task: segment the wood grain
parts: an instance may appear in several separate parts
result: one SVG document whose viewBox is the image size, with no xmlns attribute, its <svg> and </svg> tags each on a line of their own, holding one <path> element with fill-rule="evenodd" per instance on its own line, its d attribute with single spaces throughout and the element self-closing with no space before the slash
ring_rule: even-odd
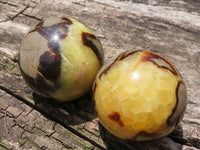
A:
<svg viewBox="0 0 200 150">
<path fill-rule="evenodd" d="M 173 0 L 153 0 L 149 1 L 139 0 L 70 0 L 66 1 L 58 0 L 19 0 L 15 1 L 11 0 L 0 0 L 0 149 L 18 149 L 22 150 L 33 149 L 52 149 L 56 150 L 73 149 L 139 149 L 158 150 L 162 149 L 177 150 L 193 150 L 200 149 L 200 46 L 200 0 L 179 1 Z M 185 115 L 180 125 L 173 133 L 166 137 L 157 140 L 139 143 L 131 142 L 125 142 L 115 137 L 99 124 L 98 118 L 93 113 L 93 105 L 90 94 L 72 102 L 58 103 L 50 99 L 45 99 L 33 93 L 31 89 L 27 87 L 18 69 L 17 58 L 21 41 L 32 25 L 36 24 L 42 19 L 51 16 L 68 16 L 79 20 L 94 30 L 100 39 L 104 48 L 106 61 L 113 60 L 120 53 L 127 50 L 146 50 L 155 52 L 166 58 L 175 65 L 182 75 L 186 83 L 188 94 L 188 103 Z M 5 111 L 7 115 L 7 122 L 8 134 L 4 126 L 4 121 Z"/>
</svg>

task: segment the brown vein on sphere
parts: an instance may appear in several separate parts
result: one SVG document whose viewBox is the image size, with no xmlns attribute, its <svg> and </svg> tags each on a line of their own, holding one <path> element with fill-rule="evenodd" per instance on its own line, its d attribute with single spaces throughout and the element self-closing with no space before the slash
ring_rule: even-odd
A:
<svg viewBox="0 0 200 150">
<path fill-rule="evenodd" d="M 141 57 L 141 61 L 144 62 L 149 61 L 153 63 L 158 67 L 162 69 L 168 70 L 175 75 L 178 76 L 178 74 L 176 70 L 171 64 L 172 63 L 170 63 L 164 58 L 156 54 L 146 51 L 145 52 L 141 52 L 143 53 L 143 57 Z M 172 69 L 167 68 L 169 67 L 161 66 L 152 60 L 153 58 L 156 59 L 160 59 L 167 63 L 171 68 Z"/>
<path fill-rule="evenodd" d="M 101 54 L 96 46 L 92 41 L 93 40 L 98 41 L 100 44 L 100 42 L 96 36 L 92 34 L 84 32 L 82 32 L 82 42 L 83 44 L 91 49 L 92 49 L 93 53 L 94 52 L 100 63 L 101 66 L 103 63 L 103 58 Z"/>
<path fill-rule="evenodd" d="M 36 68 L 31 64 L 29 64 L 37 74 L 41 76 L 45 79 L 45 78 L 42 73 L 37 70 L 37 68 Z"/>
<path fill-rule="evenodd" d="M 113 112 L 112 114 L 108 115 L 108 118 L 113 121 L 117 122 L 121 127 L 124 127 L 124 125 L 121 119 L 120 120 L 121 117 L 119 113 L 117 112 Z"/>
<path fill-rule="evenodd" d="M 103 74 L 107 74 L 110 70 L 113 65 L 118 61 L 120 61 L 126 58 L 131 55 L 136 54 L 134 53 L 141 52 L 139 50 L 137 51 L 127 51 L 120 54 L 113 62 L 114 63 L 112 63 L 106 68 L 104 70 L 99 76 L 99 78 L 100 80 Z"/>
<path fill-rule="evenodd" d="M 159 59 L 161 57 L 153 53 L 145 51 L 146 52 L 142 52 L 143 56 L 142 58 L 141 56 L 141 61 L 143 62 L 147 61 L 151 61 L 152 57 L 153 58 Z"/>
<path fill-rule="evenodd" d="M 183 83 L 183 82 L 179 80 L 177 84 L 176 91 L 175 90 L 176 99 L 176 103 L 173 109 L 172 108 L 172 112 L 171 115 L 168 117 L 167 122 L 168 127 L 169 126 L 173 126 L 174 124 L 175 123 L 170 120 L 174 115 L 176 112 L 178 106 L 179 100 L 178 94 L 180 85 L 185 83 Z M 179 121 L 177 120 L 176 120 L 177 122 Z"/>
<path fill-rule="evenodd" d="M 64 20 L 66 24 L 71 25 L 73 23 L 69 18 L 63 17 L 62 16 L 62 20 Z"/>
<path fill-rule="evenodd" d="M 121 56 L 116 59 L 119 61 L 120 61 L 128 57 L 129 56 L 134 54 L 138 52 L 141 52 L 141 50 L 136 50 L 138 51 L 128 51 L 121 54 L 119 55 Z"/>
<path fill-rule="evenodd" d="M 112 66 L 113 65 L 114 65 L 116 61 L 114 61 L 114 62 L 110 64 L 107 68 L 103 70 L 101 74 L 100 74 L 98 78 L 101 79 L 101 78 L 103 74 L 107 74 L 110 70 L 110 69 Z"/>
<path fill-rule="evenodd" d="M 146 51 L 142 51 L 138 50 L 139 51 L 134 51 L 123 53 L 121 54 L 119 58 L 116 59 L 119 60 L 119 61 L 124 59 L 129 56 L 135 54 L 137 52 L 141 52 L 141 54 L 139 60 L 134 67 L 133 70 L 137 68 L 142 62 L 148 62 L 148 61 L 153 63 L 158 67 L 162 69 L 164 69 L 168 70 L 173 73 L 173 74 L 177 76 L 178 74 L 176 70 L 167 60 L 160 56 L 154 53 Z M 161 66 L 152 60 L 153 58 L 156 59 L 160 59 L 167 63 L 171 68 L 171 69 L 168 68 L 164 66 Z"/>
<path fill-rule="evenodd" d="M 129 56 L 133 55 L 138 52 L 141 52 L 141 55 L 138 57 L 140 57 L 138 61 L 134 66 L 133 70 L 137 68 L 142 62 L 148 62 L 148 61 L 153 63 L 158 67 L 162 69 L 168 70 L 173 73 L 173 74 L 177 76 L 178 74 L 176 70 L 167 60 L 160 56 L 156 54 L 146 51 L 142 51 L 138 50 L 139 51 L 128 51 L 120 54 L 113 62 L 114 63 L 112 63 L 105 69 L 104 70 L 99 76 L 99 78 L 100 80 L 103 74 L 107 74 L 110 70 L 113 65 L 118 61 L 120 61 L 128 57 Z M 160 59 L 166 62 L 172 69 L 172 70 L 164 66 L 161 66 L 152 60 L 152 58 L 156 59 Z"/>
</svg>

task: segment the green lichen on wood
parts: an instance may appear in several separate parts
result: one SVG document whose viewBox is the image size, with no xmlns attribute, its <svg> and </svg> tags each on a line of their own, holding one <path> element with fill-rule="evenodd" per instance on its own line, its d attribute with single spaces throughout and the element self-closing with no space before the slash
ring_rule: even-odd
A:
<svg viewBox="0 0 200 150">
<path fill-rule="evenodd" d="M 3 147 L 0 145 L 0 150 L 9 150 L 7 148 Z"/>
<path fill-rule="evenodd" d="M 20 147 L 26 143 L 28 139 L 29 138 L 22 138 L 24 139 L 19 139 L 18 141 L 20 145 Z"/>
<path fill-rule="evenodd" d="M 94 147 L 84 147 L 84 150 L 94 150 Z"/>
<path fill-rule="evenodd" d="M 26 139 L 25 143 L 19 147 L 22 149 L 25 150 L 33 149 L 36 150 L 40 150 L 40 147 L 30 139 L 28 138 L 23 138 Z"/>
<path fill-rule="evenodd" d="M 0 139 L 0 148 L 3 148 L 1 149 L 0 150 L 5 150 L 3 149 L 8 150 L 15 150 L 13 147 L 13 146 L 6 144 L 5 143 L 4 141 L 3 143 Z"/>
</svg>

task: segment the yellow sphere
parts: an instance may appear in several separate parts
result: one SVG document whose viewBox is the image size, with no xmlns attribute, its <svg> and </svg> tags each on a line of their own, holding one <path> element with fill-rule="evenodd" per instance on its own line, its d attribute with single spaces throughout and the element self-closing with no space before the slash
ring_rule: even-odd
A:
<svg viewBox="0 0 200 150">
<path fill-rule="evenodd" d="M 93 89 L 93 98 L 95 102 L 95 109 L 101 122 L 107 130 L 116 136 L 125 140 L 130 140 L 143 141 L 158 138 L 169 134 L 178 124 L 182 118 L 186 105 L 187 97 L 185 85 L 181 76 L 177 70 L 165 59 L 158 55 L 147 51 L 130 51 L 121 54 L 112 62 L 102 67 L 96 78 Z"/>
<path fill-rule="evenodd" d="M 93 31 L 78 21 L 74 19 L 70 18 L 62 18 L 52 17 L 40 22 L 34 27 L 30 31 L 25 37 L 21 43 L 20 52 L 20 58 L 19 63 L 20 69 L 24 78 L 26 82 L 35 92 L 39 94 L 47 97 L 51 97 L 59 101 L 66 101 L 75 99 L 80 97 L 87 93 L 91 88 L 96 75 L 101 66 L 103 62 L 104 56 L 102 47 L 100 42 L 93 32 Z"/>
</svg>

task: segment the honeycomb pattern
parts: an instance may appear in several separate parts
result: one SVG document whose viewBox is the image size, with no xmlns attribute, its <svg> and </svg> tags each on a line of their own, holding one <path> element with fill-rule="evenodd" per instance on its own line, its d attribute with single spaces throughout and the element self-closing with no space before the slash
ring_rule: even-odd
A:
<svg viewBox="0 0 200 150">
<path fill-rule="evenodd" d="M 101 70 L 96 79 L 94 90 L 95 107 L 98 115 L 103 125 L 112 133 L 123 139 L 128 139 L 137 138 L 139 140 L 144 140 L 149 138 L 147 136 L 140 138 L 139 134 L 143 133 L 152 134 L 158 134 L 158 136 L 162 136 L 172 131 L 175 122 L 180 121 L 176 118 L 170 126 L 166 121 L 171 117 L 176 116 L 176 110 L 178 103 L 177 94 L 182 95 L 187 92 L 185 88 L 180 93 L 176 92 L 179 91 L 178 87 L 180 82 L 185 87 L 181 77 L 175 68 L 167 61 L 163 58 L 153 53 L 143 51 L 135 52 L 133 53 L 129 52 L 122 54 L 111 64 Z M 186 101 L 186 94 L 179 101 L 184 104 L 180 107 L 177 108 L 181 110 L 181 115 L 185 109 Z"/>
</svg>

